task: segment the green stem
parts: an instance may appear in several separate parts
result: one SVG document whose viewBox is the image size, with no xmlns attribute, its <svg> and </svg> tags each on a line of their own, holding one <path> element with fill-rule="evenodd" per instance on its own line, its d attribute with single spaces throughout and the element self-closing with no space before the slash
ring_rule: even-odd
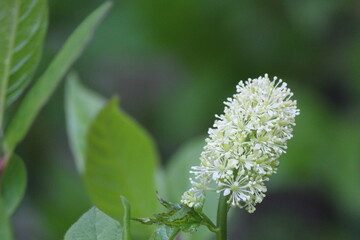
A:
<svg viewBox="0 0 360 240">
<path fill-rule="evenodd" d="M 228 198 L 227 196 L 223 196 L 221 193 L 218 204 L 217 217 L 217 225 L 218 231 L 216 234 L 216 240 L 227 240 L 227 214 L 229 209 L 228 204 L 227 202 Z"/>
</svg>

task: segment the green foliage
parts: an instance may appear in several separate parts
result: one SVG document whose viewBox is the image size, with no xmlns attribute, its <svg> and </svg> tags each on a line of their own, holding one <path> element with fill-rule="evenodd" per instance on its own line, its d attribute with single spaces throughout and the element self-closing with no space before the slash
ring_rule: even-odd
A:
<svg viewBox="0 0 360 240">
<path fill-rule="evenodd" d="M 157 163 L 157 154 L 151 138 L 142 129 L 139 125 L 118 109 L 118 100 L 115 98 L 108 103 L 99 113 L 91 125 L 87 134 L 86 155 L 84 178 L 89 194 L 94 204 L 99 207 L 103 211 L 116 219 L 121 219 L 123 212 L 120 207 L 120 195 L 124 195 L 131 203 L 134 216 L 145 216 L 150 214 L 158 209 L 158 205 L 155 197 L 155 174 Z M 137 233 L 144 234 L 151 229 L 143 229 Z"/>
<path fill-rule="evenodd" d="M 66 101 L 65 107 L 66 113 L 67 127 L 67 131 L 69 138 L 70 144 L 73 154 L 75 158 L 76 165 L 80 173 L 83 173 L 84 169 L 84 156 L 86 145 L 86 135 L 90 124 L 104 104 L 105 100 L 101 96 L 90 90 L 81 85 L 78 75 L 74 72 L 69 74 L 67 81 L 65 101 Z"/>
<path fill-rule="evenodd" d="M 135 218 L 134 220 L 138 221 L 144 224 L 151 225 L 164 225 L 175 228 L 179 228 L 183 231 L 191 232 L 196 231 L 196 228 L 200 225 L 201 219 L 195 211 L 185 205 L 175 204 L 166 208 L 170 211 L 163 213 L 155 214 L 153 218 Z"/>
<path fill-rule="evenodd" d="M 201 209 L 197 209 L 191 208 L 183 204 L 176 204 L 165 200 L 158 196 L 159 201 L 168 211 L 163 213 L 155 214 L 153 218 L 135 218 L 134 220 L 138 221 L 144 224 L 151 225 L 160 225 L 161 227 L 155 231 L 152 237 L 162 239 L 172 239 L 180 230 L 186 232 L 195 232 L 200 225 L 204 225 L 208 227 L 210 231 L 216 231 L 216 227 L 207 216 L 203 213 Z"/>
<path fill-rule="evenodd" d="M 44 37 L 47 25 L 47 0 L 5 0 L 0 2 L 0 121 L 0 156 L 5 162 L 6 168 L 1 177 L 0 208 L 0 239 L 11 239 L 11 232 L 8 219 L 13 213 L 23 197 L 26 184 L 26 169 L 21 159 L 12 154 L 16 146 L 25 136 L 36 116 L 47 101 L 60 81 L 74 62 L 80 55 L 93 34 L 95 29 L 111 6 L 110 2 L 105 3 L 92 13 L 73 33 L 40 78 L 34 84 L 19 105 L 5 132 L 5 137 L 2 136 L 5 107 L 15 100 L 29 83 L 40 59 Z"/>
<path fill-rule="evenodd" d="M 102 109 L 98 115 L 94 117 L 103 101 L 101 97 L 86 88 L 79 83 L 78 78 L 75 74 L 70 74 L 67 86 L 66 96 L 68 96 L 66 106 L 68 126 L 68 131 L 75 157 L 78 155 L 83 157 L 86 153 L 84 179 L 93 202 L 107 213 L 119 220 L 123 218 L 124 227 L 123 234 L 124 238 L 130 237 L 128 220 L 127 205 L 122 198 L 124 212 L 119 207 L 119 195 L 126 195 L 130 200 L 133 206 L 144 206 L 142 210 L 134 207 L 136 216 L 153 214 L 154 207 L 150 207 L 143 199 L 154 199 L 155 188 L 154 177 L 156 171 L 156 154 L 153 149 L 149 153 L 145 153 L 154 147 L 146 134 L 142 133 L 138 126 L 128 127 L 134 124 L 127 116 L 118 111 L 117 101 L 113 100 Z M 190 165 L 196 165 L 204 143 L 203 137 L 188 143 L 177 152 L 168 166 L 161 181 L 166 184 L 167 189 L 164 191 L 169 193 L 174 202 L 179 201 L 182 193 L 190 187 L 188 179 Z M 157 215 L 158 219 L 153 219 L 146 223 L 175 225 L 170 228 L 162 226 L 155 231 L 152 236 L 153 239 L 165 239 L 178 230 L 188 231 L 193 230 L 201 224 L 208 224 L 195 210 L 179 204 L 169 204 L 161 199 L 161 203 L 171 209 L 168 213 Z M 217 195 L 212 194 L 206 207 L 214 219 L 215 211 L 211 204 L 216 205 Z M 203 239 L 210 236 L 207 228 L 200 228 L 194 235 L 193 239 Z M 139 137 L 147 139 L 144 144 L 152 147 L 145 147 L 146 151 L 137 151 L 143 148 Z M 148 180 L 143 180 L 146 175 L 153 176 Z M 153 192 L 145 191 L 149 189 L 147 185 L 151 185 Z M 151 167 L 143 166 L 150 163 Z M 144 156 L 137 156 L 140 152 Z M 135 135 L 132 131 L 139 132 Z M 127 143 L 124 147 L 122 143 Z M 83 153 L 85 148 L 87 152 Z"/>
<path fill-rule="evenodd" d="M 3 206 L 5 209 L 7 216 L 11 216 L 12 215 L 22 199 L 25 192 L 26 184 L 26 169 L 24 164 L 22 160 L 17 156 L 13 155 L 11 159 L 4 172 L 1 184 L 0 191 L 0 197 L 2 200 Z"/>
<path fill-rule="evenodd" d="M 121 239 L 121 228 L 120 223 L 105 214 L 95 207 L 93 207 L 80 218 L 68 231 L 65 236 L 65 240 L 117 240 Z"/>
<path fill-rule="evenodd" d="M 123 217 L 123 229 L 122 234 L 123 240 L 131 240 L 130 229 L 130 205 L 127 199 L 123 196 L 120 196 L 124 212 Z"/>
<path fill-rule="evenodd" d="M 23 91 L 30 81 L 39 61 L 42 49 L 42 46 L 47 26 L 47 4 L 46 0 L 4 0 L 0 8 L 1 14 L 0 15 L 5 16 L 1 21 L 2 30 L 0 34 L 1 44 L 0 51 L 7 55 L 7 59 L 10 59 L 0 66 L 7 74 L 2 75 L 3 77 L 8 79 L 6 90 L 7 91 L 6 100 L 7 104 L 13 102 Z"/>
<path fill-rule="evenodd" d="M 46 102 L 60 81 L 74 62 L 81 54 L 86 44 L 92 36 L 96 28 L 111 6 L 111 2 L 106 2 L 87 17 L 84 21 L 73 33 L 66 42 L 63 47 L 40 78 L 36 82 L 27 94 L 21 103 L 14 117 L 7 128 L 5 136 L 6 149 L 10 154 L 15 147 L 24 137 L 37 114 Z"/>
<path fill-rule="evenodd" d="M 0 239 L 3 240 L 12 240 L 12 233 L 10 225 L 8 215 L 7 217 L 7 212 L 3 204 L 3 202 L 1 198 L 0 199 Z"/>
</svg>

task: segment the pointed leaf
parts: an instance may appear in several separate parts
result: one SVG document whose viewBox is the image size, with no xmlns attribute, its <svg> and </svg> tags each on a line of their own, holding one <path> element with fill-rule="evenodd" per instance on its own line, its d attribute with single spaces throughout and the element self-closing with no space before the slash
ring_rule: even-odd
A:
<svg viewBox="0 0 360 240">
<path fill-rule="evenodd" d="M 68 75 L 66 88 L 65 105 L 67 125 L 67 130 L 71 148 L 74 156 L 77 168 L 80 173 L 83 173 L 84 167 L 86 136 L 90 124 L 94 119 L 97 114 L 105 103 L 105 99 L 99 95 L 92 91 L 86 88 L 80 83 L 78 75 L 73 72 Z"/>
<path fill-rule="evenodd" d="M 118 99 L 113 99 L 102 109 L 90 127 L 87 139 L 87 145 L 84 178 L 90 196 L 94 204 L 111 216 L 117 219 L 121 219 L 123 212 L 120 206 L 119 196 L 123 195 L 132 203 L 132 216 L 148 216 L 158 209 L 158 205 L 155 196 L 155 171 L 157 163 L 157 154 L 153 142 L 146 132 L 137 124 L 125 114 L 118 109 Z M 136 232 L 144 234 L 146 230 Z"/>
<path fill-rule="evenodd" d="M 93 207 L 80 218 L 67 232 L 65 236 L 65 240 L 121 240 L 121 228 L 120 223 L 105 214 L 95 207 Z"/>
<path fill-rule="evenodd" d="M 5 5 L 0 8 L 0 15 L 5 15 L 6 16 L 2 21 L 10 17 L 11 19 L 8 26 L 8 31 L 0 33 L 0 39 L 11 40 L 2 47 L 7 47 L 10 59 L 8 62 L 8 77 L 7 91 L 7 102 L 8 104 L 15 100 L 29 83 L 39 61 L 47 25 L 47 5 L 46 0 L 6 0 L 1 3 Z"/>
<path fill-rule="evenodd" d="M 22 160 L 17 156 L 13 155 L 8 165 L 6 166 L 1 184 L 1 188 L 0 197 L 2 200 L 7 216 L 11 216 L 14 212 L 21 201 L 24 195 L 26 186 L 26 169 L 24 164 Z"/>
<path fill-rule="evenodd" d="M 85 46 L 91 38 L 96 28 L 111 6 L 111 2 L 106 2 L 97 9 L 85 19 L 69 38 L 66 42 L 63 47 L 40 78 L 36 82 L 25 97 L 7 129 L 5 137 L 6 149 L 10 154 L 14 148 L 24 137 L 35 117 L 53 92 L 60 81 L 74 62 L 81 54 Z"/>
</svg>

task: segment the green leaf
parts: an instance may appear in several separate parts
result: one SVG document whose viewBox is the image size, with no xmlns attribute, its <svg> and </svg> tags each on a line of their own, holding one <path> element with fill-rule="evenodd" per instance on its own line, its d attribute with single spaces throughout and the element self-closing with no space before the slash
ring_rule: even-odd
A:
<svg viewBox="0 0 360 240">
<path fill-rule="evenodd" d="M 11 240 L 13 239 L 12 234 L 12 232 L 9 219 L 6 213 L 5 206 L 4 208 L 3 203 L 1 199 L 0 200 L 0 239 L 3 240 Z"/>
<path fill-rule="evenodd" d="M 120 223 L 105 214 L 95 207 L 93 207 L 80 218 L 67 232 L 65 236 L 65 240 L 117 240 L 121 239 L 121 228 Z"/>
<path fill-rule="evenodd" d="M 123 212 L 119 204 L 119 196 L 123 195 L 132 203 L 132 216 L 148 216 L 158 209 L 158 205 L 155 196 L 155 174 L 158 157 L 152 140 L 143 129 L 125 114 L 118 109 L 118 100 L 115 98 L 108 103 L 100 112 L 90 127 L 88 134 L 86 148 L 86 156 L 84 178 L 88 191 L 93 202 L 96 205 L 103 211 L 116 219 L 121 219 Z M 146 229 L 135 233 L 145 233 L 152 229 Z"/>
<path fill-rule="evenodd" d="M 163 225 L 156 229 L 154 233 L 151 236 L 149 240 L 171 240 L 175 239 L 175 238 L 179 232 L 179 229 L 177 228 L 167 226 Z"/>
<path fill-rule="evenodd" d="M 1 34 L 0 39 L 5 33 L 7 39 L 11 39 L 8 45 L 8 50 L 10 51 L 9 74 L 9 80 L 7 88 L 7 102 L 8 104 L 14 101 L 22 92 L 29 82 L 38 64 L 42 50 L 43 43 L 47 26 L 47 18 L 48 12 L 46 0 L 14 0 L 10 1 L 4 0 L 11 5 L 5 3 L 7 6 L 1 9 L 6 15 L 12 19 L 11 22 L 10 31 Z"/>
<path fill-rule="evenodd" d="M 14 117 L 8 126 L 5 137 L 6 149 L 9 155 L 15 147 L 24 137 L 37 114 L 46 102 L 60 81 L 74 62 L 81 54 L 86 44 L 91 38 L 96 28 L 111 6 L 111 2 L 106 2 L 97 9 L 85 19 L 69 38 L 66 42 L 63 47 L 40 78 L 36 81 L 34 85 L 27 94 L 21 103 Z"/>
<path fill-rule="evenodd" d="M 6 167 L 4 173 L 1 185 L 1 190 L 0 197 L 2 200 L 6 213 L 9 217 L 13 214 L 23 197 L 25 192 L 26 184 L 26 169 L 24 164 L 22 160 L 17 156 L 13 155 L 10 162 Z"/>
<path fill-rule="evenodd" d="M 187 206 L 183 204 L 177 204 L 169 202 L 163 199 L 158 196 L 158 199 L 160 202 L 168 211 L 163 213 L 158 214 L 154 214 L 154 218 L 134 218 L 133 220 L 140 222 L 147 225 L 163 225 L 186 232 L 195 232 L 200 225 L 208 226 L 214 231 L 216 226 L 211 222 L 208 219 L 200 210 L 196 210 Z"/>
<path fill-rule="evenodd" d="M 123 233 L 122 231 L 123 240 L 131 240 L 130 231 L 130 205 L 127 199 L 123 196 L 120 196 L 121 200 L 124 211 L 123 218 Z"/>
<path fill-rule="evenodd" d="M 80 83 L 78 75 L 74 72 L 68 74 L 67 81 L 65 99 L 65 105 L 67 125 L 67 130 L 71 148 L 74 156 L 77 168 L 80 173 L 83 173 L 84 169 L 85 148 L 86 142 L 86 135 L 91 122 L 93 121 L 96 115 L 104 105 L 105 101 L 101 96 L 90 90 L 86 88 Z"/>
<path fill-rule="evenodd" d="M 0 125 L 2 125 L 2 119 L 6 103 L 7 105 L 16 99 L 21 93 L 29 82 L 39 61 L 47 24 L 47 8 L 45 0 L 4 0 L 0 2 L 0 79 Z"/>
</svg>

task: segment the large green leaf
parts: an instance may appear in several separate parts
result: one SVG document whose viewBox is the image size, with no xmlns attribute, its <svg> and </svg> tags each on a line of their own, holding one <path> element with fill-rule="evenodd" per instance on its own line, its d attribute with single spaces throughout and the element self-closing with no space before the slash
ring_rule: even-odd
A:
<svg viewBox="0 0 360 240">
<path fill-rule="evenodd" d="M 8 216 L 10 217 L 13 213 L 22 199 L 24 195 L 26 186 L 26 169 L 24 164 L 22 160 L 18 157 L 13 155 L 10 162 L 6 167 L 2 180 L 0 190 L 0 198 L 2 199 L 3 205 Z"/>
<path fill-rule="evenodd" d="M 195 177 L 189 173 L 191 166 L 195 166 L 200 164 L 199 158 L 205 144 L 205 137 L 201 137 L 190 141 L 187 143 L 178 150 L 171 159 L 165 170 L 165 182 L 167 183 L 168 189 L 167 190 L 170 201 L 179 202 L 183 193 L 191 187 L 189 179 L 191 177 Z M 218 194 L 211 192 L 207 193 L 205 205 L 203 210 L 206 215 L 214 222 L 216 215 L 216 210 Z M 207 239 L 213 234 L 205 227 L 200 227 L 196 232 L 190 235 L 185 233 L 182 238 L 189 239 L 198 239 L 200 240 Z"/>
<path fill-rule="evenodd" d="M 101 96 L 90 90 L 86 88 L 80 83 L 78 75 L 73 72 L 68 75 L 65 99 L 66 103 L 65 105 L 67 125 L 67 130 L 71 148 L 74 156 L 77 167 L 80 173 L 83 173 L 84 167 L 85 150 L 86 138 L 87 131 L 91 122 L 104 104 L 105 100 Z"/>
<path fill-rule="evenodd" d="M 5 206 L 4 208 L 3 203 L 1 199 L 0 200 L 0 239 L 3 240 L 10 240 L 14 239 L 12 237 L 11 225 L 10 227 L 9 219 L 6 213 Z"/>
<path fill-rule="evenodd" d="M 53 92 L 60 81 L 74 62 L 81 54 L 86 44 L 91 38 L 96 28 L 111 6 L 111 2 L 106 2 L 87 17 L 73 33 L 66 42 L 63 47 L 40 78 L 36 82 L 24 98 L 14 117 L 8 127 L 5 136 L 6 149 L 9 155 L 13 151 L 14 147 L 23 139 L 34 119 L 40 110 Z"/>
<path fill-rule="evenodd" d="M 93 207 L 80 218 L 68 231 L 65 236 L 65 240 L 118 240 L 122 239 L 121 236 L 121 228 L 120 223 L 105 214 L 95 207 Z"/>
<path fill-rule="evenodd" d="M 115 218 L 120 220 L 123 213 L 120 203 L 120 195 L 124 196 L 128 199 L 132 206 L 132 216 L 137 217 L 149 216 L 157 211 L 159 206 L 155 196 L 155 174 L 157 163 L 157 154 L 152 140 L 142 129 L 139 125 L 118 109 L 118 99 L 113 99 L 102 109 L 90 127 L 87 139 L 85 168 L 84 177 L 86 185 L 93 203 L 106 213 Z M 143 227 L 141 231 L 137 231 L 138 234 L 143 234 L 152 229 Z M 136 226 L 142 226 L 136 223 Z"/>
</svg>

